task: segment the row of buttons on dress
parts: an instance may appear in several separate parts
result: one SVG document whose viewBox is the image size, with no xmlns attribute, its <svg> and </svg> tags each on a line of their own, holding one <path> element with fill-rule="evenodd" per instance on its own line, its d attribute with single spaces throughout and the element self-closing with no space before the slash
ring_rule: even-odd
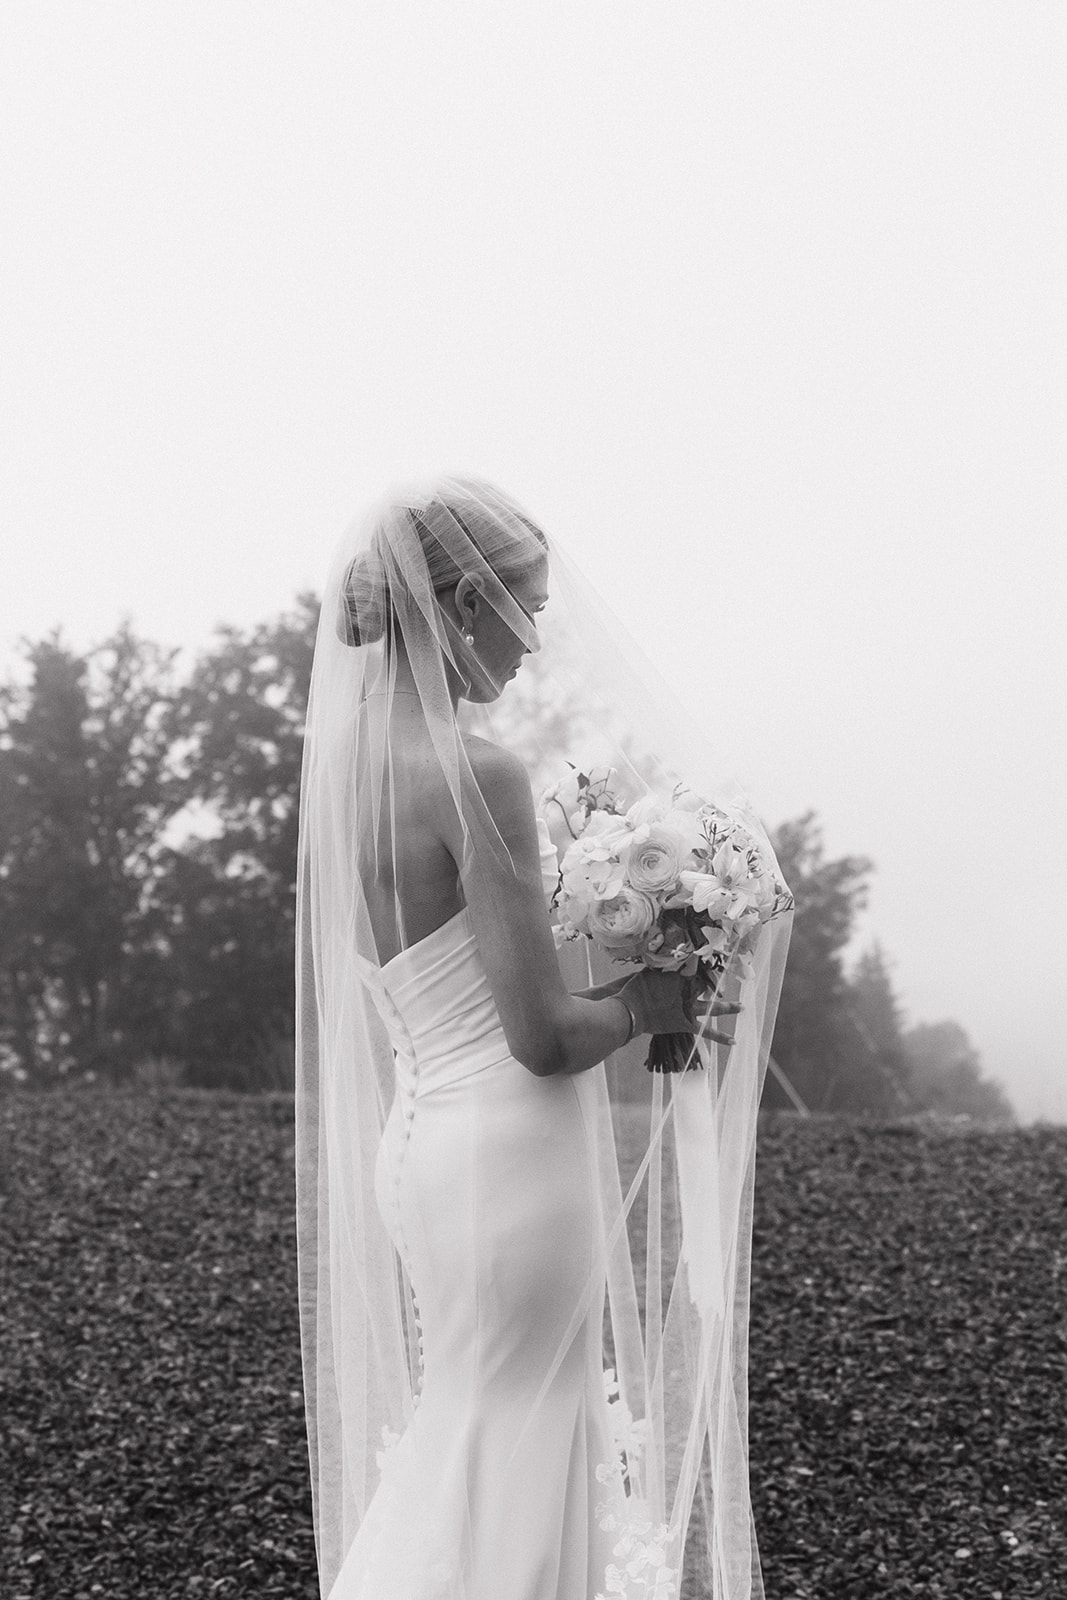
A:
<svg viewBox="0 0 1067 1600">
<path fill-rule="evenodd" d="M 384 983 L 380 981 L 375 985 L 376 1003 L 389 1031 L 395 1054 L 395 1093 L 401 1100 L 404 1122 L 403 1141 L 393 1166 L 395 1217 L 402 1264 L 409 1285 L 417 1339 L 418 1369 L 413 1396 L 413 1405 L 417 1410 L 421 1397 L 424 1369 L 424 1342 L 421 1314 L 413 1284 L 410 1257 L 405 1245 L 401 1218 L 400 1187 L 403 1158 L 409 1145 L 414 1117 L 419 1073 L 418 1061 L 411 1035 L 402 1015 Z"/>
<path fill-rule="evenodd" d="M 424 1338 L 420 1308 L 414 1286 L 410 1258 L 405 1246 L 401 1218 L 400 1185 L 403 1159 L 410 1141 L 415 1112 L 418 1071 L 417 1061 L 412 1051 L 413 1074 L 411 1083 L 406 1082 L 398 1060 L 397 1067 L 396 1093 L 401 1096 L 404 1121 L 403 1145 L 398 1154 L 394 1169 L 394 1183 L 398 1238 L 402 1247 L 402 1262 L 408 1281 L 417 1339 L 418 1369 L 413 1396 L 413 1405 L 416 1410 L 421 1400 L 424 1372 Z"/>
</svg>

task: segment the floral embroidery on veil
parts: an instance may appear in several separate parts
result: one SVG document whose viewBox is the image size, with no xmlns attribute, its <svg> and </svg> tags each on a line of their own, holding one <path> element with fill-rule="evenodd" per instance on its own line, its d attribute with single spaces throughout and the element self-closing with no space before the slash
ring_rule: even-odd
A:
<svg viewBox="0 0 1067 1600">
<path fill-rule="evenodd" d="M 648 1421 L 635 1419 L 621 1394 L 614 1369 L 604 1371 L 604 1384 L 616 1453 L 613 1461 L 596 1467 L 597 1481 L 614 1491 L 610 1500 L 600 1502 L 595 1509 L 599 1526 L 607 1533 L 619 1535 L 611 1553 L 617 1558 L 605 1570 L 605 1590 L 598 1593 L 595 1600 L 609 1600 L 613 1595 L 626 1600 L 678 1600 L 679 1569 L 667 1554 L 676 1537 L 666 1523 L 654 1524 L 639 1493 L 642 1460 L 647 1441 Z"/>
</svg>

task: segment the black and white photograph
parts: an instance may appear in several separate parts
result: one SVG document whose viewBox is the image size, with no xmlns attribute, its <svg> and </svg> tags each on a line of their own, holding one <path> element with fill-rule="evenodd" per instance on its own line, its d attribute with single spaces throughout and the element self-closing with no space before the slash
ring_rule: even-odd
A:
<svg viewBox="0 0 1067 1600">
<path fill-rule="evenodd" d="M 1067 1573 L 1067 16 L 1060 0 L 306 0 L 4 0 L 0 30 L 0 1600 L 1063 1600 Z"/>
</svg>

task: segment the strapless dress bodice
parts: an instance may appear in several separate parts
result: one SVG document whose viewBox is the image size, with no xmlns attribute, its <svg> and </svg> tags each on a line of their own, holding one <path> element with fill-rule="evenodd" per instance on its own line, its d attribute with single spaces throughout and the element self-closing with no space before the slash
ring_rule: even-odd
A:
<svg viewBox="0 0 1067 1600">
<path fill-rule="evenodd" d="M 468 909 L 464 908 L 438 928 L 385 963 L 380 970 L 381 983 L 390 1003 L 382 1009 L 395 1054 L 398 1089 L 409 1096 L 420 1097 L 490 1069 L 514 1064 L 475 938 Z M 543 888 L 548 901 L 558 885 L 558 857 L 543 818 L 537 818 Z"/>
<path fill-rule="evenodd" d="M 398 1085 L 419 1097 L 512 1059 L 477 945 L 466 906 L 451 919 L 388 962 L 381 969 L 382 982 L 392 1004 L 387 1022 L 395 1055 Z"/>
</svg>

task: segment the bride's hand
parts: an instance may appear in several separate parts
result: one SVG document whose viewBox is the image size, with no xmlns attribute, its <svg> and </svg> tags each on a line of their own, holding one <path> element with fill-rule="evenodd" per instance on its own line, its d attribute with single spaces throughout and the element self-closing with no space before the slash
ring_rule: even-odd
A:
<svg viewBox="0 0 1067 1600">
<path fill-rule="evenodd" d="M 715 1042 L 728 1045 L 733 1043 L 733 1035 L 704 1025 L 709 1016 L 735 1016 L 741 1008 L 738 1002 L 715 999 L 708 1005 L 690 1002 L 687 1010 L 686 993 L 687 983 L 679 974 L 643 969 L 617 986 L 614 991 L 630 1008 L 635 1018 L 635 1032 L 655 1034 L 702 1032 L 703 1037 Z"/>
<path fill-rule="evenodd" d="M 599 984 L 574 992 L 576 998 L 597 1000 L 618 995 L 620 991 L 631 979 L 635 974 L 632 968 L 623 974 Z"/>
</svg>

